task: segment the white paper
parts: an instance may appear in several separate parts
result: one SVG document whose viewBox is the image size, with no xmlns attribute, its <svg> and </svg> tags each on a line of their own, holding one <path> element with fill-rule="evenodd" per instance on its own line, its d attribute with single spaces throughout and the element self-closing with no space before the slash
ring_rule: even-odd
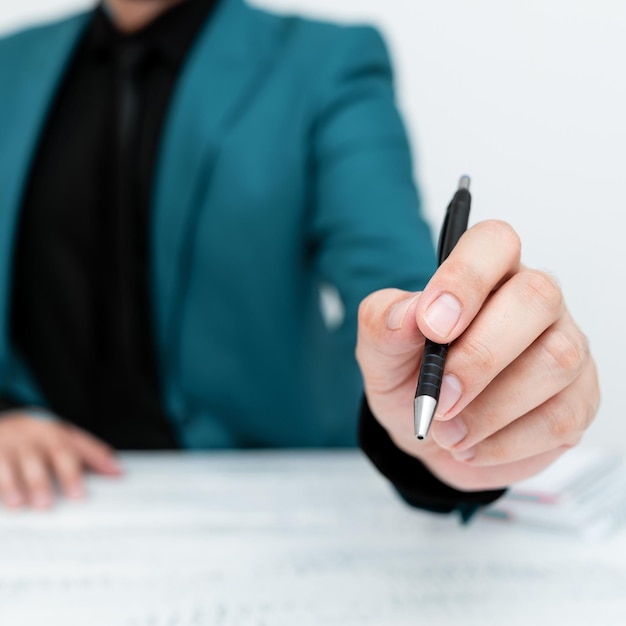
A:
<svg viewBox="0 0 626 626">
<path fill-rule="evenodd" d="M 571 533 L 583 538 L 600 537 L 623 528 L 626 521 L 626 464 L 621 456 L 599 449 L 579 447 L 569 451 L 541 473 L 512 487 L 506 495 L 485 511 L 486 515 L 497 516 L 514 523 L 533 525 L 557 532 Z"/>
<path fill-rule="evenodd" d="M 128 473 L 122 481 L 94 478 L 89 481 L 89 499 L 83 503 L 61 503 L 52 513 L 0 513 L 0 626 L 237 626 L 466 625 L 591 624 L 626 625 L 626 535 L 591 544 L 537 534 L 483 521 L 463 528 L 457 520 L 408 509 L 358 452 L 296 453 L 261 452 L 190 455 L 130 455 L 123 458 Z"/>
</svg>

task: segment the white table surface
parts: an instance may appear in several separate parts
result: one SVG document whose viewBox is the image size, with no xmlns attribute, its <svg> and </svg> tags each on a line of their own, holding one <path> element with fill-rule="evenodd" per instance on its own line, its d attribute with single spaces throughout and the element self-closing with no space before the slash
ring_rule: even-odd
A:
<svg viewBox="0 0 626 626">
<path fill-rule="evenodd" d="M 49 514 L 0 512 L 0 626 L 223 626 L 453 625 L 592 624 L 602 626 L 626 626 L 626 532 L 592 543 L 484 520 L 463 528 L 455 518 L 436 516 L 407 508 L 358 452 L 257 452 L 243 453 L 128 455 L 121 457 L 127 473 L 121 481 L 90 477 L 88 500 L 80 503 L 61 503 Z"/>
</svg>

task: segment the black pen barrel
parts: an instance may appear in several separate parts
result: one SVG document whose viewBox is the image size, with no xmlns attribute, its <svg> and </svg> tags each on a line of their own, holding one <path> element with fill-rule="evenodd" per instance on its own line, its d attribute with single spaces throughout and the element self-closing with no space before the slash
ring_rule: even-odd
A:
<svg viewBox="0 0 626 626">
<path fill-rule="evenodd" d="M 425 344 L 415 397 L 427 395 L 438 401 L 443 376 L 445 361 L 448 350 L 448 344 L 439 344 L 427 339 Z"/>
<path fill-rule="evenodd" d="M 439 266 L 447 258 L 454 248 L 457 242 L 467 229 L 469 218 L 471 203 L 471 195 L 468 189 L 459 189 L 456 192 L 447 209 L 445 226 L 442 232 L 442 237 L 439 243 L 438 260 Z"/>
<path fill-rule="evenodd" d="M 417 439 L 422 440 L 426 437 L 435 413 L 440 394 L 444 371 L 445 362 L 449 346 L 445 344 L 438 344 L 426 338 L 414 402 L 414 415 L 415 435 Z M 447 208 L 446 215 L 440 237 L 438 249 L 438 264 L 440 265 L 445 261 L 467 229 L 471 203 L 471 195 L 469 191 L 470 180 L 468 176 L 464 176 L 460 179 L 458 188 Z"/>
</svg>

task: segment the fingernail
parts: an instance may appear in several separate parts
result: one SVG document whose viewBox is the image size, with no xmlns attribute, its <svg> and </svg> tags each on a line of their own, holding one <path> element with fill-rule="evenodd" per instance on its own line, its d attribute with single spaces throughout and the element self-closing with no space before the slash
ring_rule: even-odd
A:
<svg viewBox="0 0 626 626">
<path fill-rule="evenodd" d="M 38 493 L 33 495 L 32 503 L 35 508 L 47 508 L 51 506 L 52 502 L 51 495 L 44 493 Z"/>
<path fill-rule="evenodd" d="M 438 419 L 444 417 L 458 402 L 462 394 L 462 387 L 460 382 L 456 376 L 447 373 L 443 378 L 435 415 Z"/>
<path fill-rule="evenodd" d="M 19 508 L 24 503 L 22 496 L 17 492 L 10 492 L 4 495 L 4 502 L 7 507 L 12 508 Z"/>
<path fill-rule="evenodd" d="M 397 330 L 402 327 L 406 314 L 411 305 L 416 299 L 418 295 L 414 295 L 395 304 L 389 312 L 387 319 L 387 325 L 390 330 Z"/>
<path fill-rule="evenodd" d="M 433 437 L 440 446 L 444 448 L 450 448 L 462 441 L 466 436 L 468 432 L 467 428 L 462 419 L 458 416 L 448 421 L 439 421 L 433 424 Z"/>
<path fill-rule="evenodd" d="M 110 458 L 107 462 L 107 470 L 111 472 L 111 473 L 120 474 L 123 472 L 122 466 L 119 463 L 115 458 Z"/>
<path fill-rule="evenodd" d="M 66 494 L 68 498 L 75 499 L 82 499 L 85 494 L 84 488 L 78 485 L 74 485 L 69 487 Z"/>
<path fill-rule="evenodd" d="M 476 453 L 475 448 L 470 448 L 463 451 L 454 451 L 451 453 L 455 460 L 460 461 L 467 461 L 471 460 L 475 457 Z"/>
<path fill-rule="evenodd" d="M 445 293 L 440 296 L 429 306 L 424 315 L 424 319 L 432 331 L 444 339 L 449 336 L 460 319 L 462 308 L 460 302 L 452 294 Z"/>
</svg>

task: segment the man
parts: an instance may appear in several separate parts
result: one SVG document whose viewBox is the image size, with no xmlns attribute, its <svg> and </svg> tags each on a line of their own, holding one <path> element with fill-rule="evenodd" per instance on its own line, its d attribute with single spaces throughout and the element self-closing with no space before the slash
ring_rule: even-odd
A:
<svg viewBox="0 0 626 626">
<path fill-rule="evenodd" d="M 0 307 L 0 388 L 4 410 L 0 422 L 0 495 L 6 506 L 49 507 L 55 478 L 68 497 L 81 497 L 83 468 L 114 475 L 120 471 L 110 448 L 324 446 L 352 444 L 361 385 L 353 354 L 358 304 L 361 300 L 357 354 L 366 387 L 360 423 L 361 446 L 410 503 L 440 511 L 460 510 L 465 514 L 500 495 L 504 486 L 540 470 L 577 441 L 595 413 L 599 397 L 595 369 L 583 337 L 566 310 L 560 290 L 550 277 L 520 265 L 518 237 L 506 223 L 488 222 L 472 228 L 422 291 L 435 266 L 428 232 L 420 216 L 405 133 L 393 102 L 389 62 L 380 37 L 370 28 L 344 28 L 253 10 L 238 0 L 109 0 L 95 12 L 15 35 L 0 42 Z M 424 336 L 452 345 L 432 438 L 420 444 L 412 436 L 412 400 Z M 337 328 L 325 326 L 318 305 L 319 285 L 331 284 L 340 294 L 346 315 Z"/>
</svg>

